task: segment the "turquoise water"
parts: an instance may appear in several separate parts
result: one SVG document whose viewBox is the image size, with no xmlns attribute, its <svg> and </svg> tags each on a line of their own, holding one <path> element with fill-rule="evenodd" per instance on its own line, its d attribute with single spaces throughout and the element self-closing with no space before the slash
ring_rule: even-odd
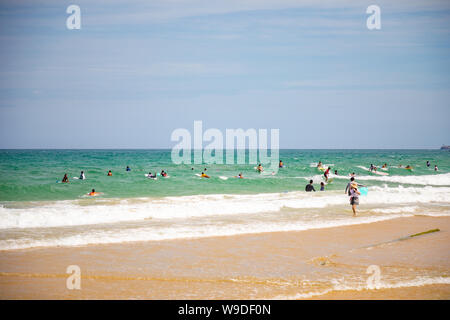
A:
<svg viewBox="0 0 450 320">
<path fill-rule="evenodd" d="M 252 194 L 303 190 L 307 181 L 312 177 L 317 191 L 320 187 L 322 173 L 313 166 L 320 160 L 346 178 L 334 179 L 333 183 L 326 186 L 326 190 L 336 190 L 345 188 L 350 173 L 354 172 L 361 178 L 374 179 L 367 181 L 372 185 L 423 184 L 419 176 L 440 175 L 450 172 L 450 155 L 449 151 L 433 150 L 280 150 L 280 156 L 286 167 L 279 170 L 276 175 L 261 175 L 254 170 L 254 164 L 236 165 L 176 165 L 172 163 L 170 150 L 0 150 L 0 201 L 25 201 L 78 199 L 94 188 L 105 198 L 157 197 L 208 194 Z M 357 166 L 369 167 L 371 163 L 380 166 L 384 163 L 389 165 L 388 177 L 372 174 Z M 170 178 L 154 180 L 148 179 L 143 175 L 149 172 L 159 172 L 163 169 L 169 173 Z M 205 167 L 212 179 L 201 179 L 194 175 L 202 172 Z M 68 174 L 70 184 L 55 183 L 63 178 L 64 172 Z M 79 176 L 82 169 L 87 179 L 83 181 L 72 179 Z M 239 172 L 243 173 L 245 179 L 233 179 Z M 411 165 L 414 169 L 410 171 L 397 167 Z M 415 177 L 419 179 L 402 180 L 402 177 Z M 107 170 L 112 170 L 113 176 L 107 177 Z M 431 163 L 431 168 L 425 167 L 428 159 Z M 125 169 L 127 164 L 132 169 L 129 173 Z M 438 165 L 439 171 L 434 171 L 434 164 Z M 229 180 L 223 180 L 218 176 L 226 176 Z M 444 180 L 439 185 L 447 185 Z"/>
</svg>

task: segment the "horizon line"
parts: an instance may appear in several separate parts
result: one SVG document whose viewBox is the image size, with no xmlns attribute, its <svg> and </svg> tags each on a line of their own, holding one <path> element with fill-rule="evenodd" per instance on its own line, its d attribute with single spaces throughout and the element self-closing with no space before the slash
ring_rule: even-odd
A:
<svg viewBox="0 0 450 320">
<path fill-rule="evenodd" d="M 0 148 L 0 151 L 11 150 L 165 150 L 163 151 L 169 150 L 173 150 L 173 148 L 42 148 Z M 419 147 L 415 148 L 413 147 L 411 148 L 280 148 L 277 150 L 441 150 L 441 147 Z M 247 148 L 243 149 L 225 149 L 224 147 L 223 151 L 230 150 L 260 150 L 258 149 L 251 149 Z M 191 151 L 200 150 L 210 150 L 208 149 L 196 149 L 192 148 Z M 265 150 L 271 150 L 269 147 Z"/>
</svg>

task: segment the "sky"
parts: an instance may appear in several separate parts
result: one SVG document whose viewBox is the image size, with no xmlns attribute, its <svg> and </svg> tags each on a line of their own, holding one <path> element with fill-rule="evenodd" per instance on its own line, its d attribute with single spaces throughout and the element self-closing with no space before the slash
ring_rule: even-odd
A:
<svg viewBox="0 0 450 320">
<path fill-rule="evenodd" d="M 203 120 L 203 128 L 234 129 L 279 129 L 280 148 L 349 148 L 437 148 L 450 142 L 450 2 L 406 0 L 390 1 L 298 0 L 129 0 L 125 1 L 99 0 L 47 1 L 15 0 L 0 2 L 0 148 L 171 148 L 177 144 L 169 139 L 176 128 L 185 128 L 193 132 L 194 120 Z M 378 5 L 381 10 L 381 30 L 369 30 L 366 25 L 368 5 Z M 68 30 L 66 8 L 73 4 L 80 6 L 81 30 Z"/>
</svg>

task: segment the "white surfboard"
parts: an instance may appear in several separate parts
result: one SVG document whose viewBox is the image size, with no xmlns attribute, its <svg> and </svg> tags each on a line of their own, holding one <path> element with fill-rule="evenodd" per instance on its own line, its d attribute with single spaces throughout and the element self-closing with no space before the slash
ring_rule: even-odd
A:
<svg viewBox="0 0 450 320">
<path fill-rule="evenodd" d="M 371 172 L 369 168 L 362 166 L 358 166 L 358 167 L 371 173 L 377 174 L 378 175 L 387 176 L 390 175 L 386 172 L 372 171 Z"/>
</svg>

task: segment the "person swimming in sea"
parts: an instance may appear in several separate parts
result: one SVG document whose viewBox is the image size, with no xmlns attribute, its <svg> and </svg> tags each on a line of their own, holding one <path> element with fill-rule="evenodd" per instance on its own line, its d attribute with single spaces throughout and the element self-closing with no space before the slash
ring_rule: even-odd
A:
<svg viewBox="0 0 450 320">
<path fill-rule="evenodd" d="M 84 172 L 85 171 L 81 171 L 79 179 L 82 180 L 86 179 Z"/>
<path fill-rule="evenodd" d="M 383 169 L 387 168 L 387 163 L 384 163 L 382 167 Z"/>
<path fill-rule="evenodd" d="M 61 182 L 64 183 L 68 183 L 69 181 L 67 174 L 68 173 L 66 173 L 63 178 Z"/>
<path fill-rule="evenodd" d="M 317 168 L 322 168 L 323 165 L 321 161 L 319 161 L 317 165 Z"/>
<path fill-rule="evenodd" d="M 305 190 L 306 192 L 310 192 L 314 191 L 315 193 L 316 189 L 315 191 L 313 184 L 313 180 L 310 180 L 309 184 L 307 186 L 306 184 Z"/>
<path fill-rule="evenodd" d="M 334 172 L 335 175 L 338 175 L 338 171 L 336 169 Z"/>
<path fill-rule="evenodd" d="M 87 195 L 91 196 L 95 196 L 99 194 L 94 190 L 96 189 L 92 189 L 92 191 Z"/>
<path fill-rule="evenodd" d="M 167 177 L 167 173 L 163 170 L 161 172 L 161 176 L 163 177 Z"/>
<path fill-rule="evenodd" d="M 430 165 L 430 161 L 427 161 L 426 164 L 427 167 L 430 167 L 431 163 Z"/>
<path fill-rule="evenodd" d="M 264 170 L 261 164 L 261 162 L 256 168 L 256 170 L 260 173 Z"/>
<path fill-rule="evenodd" d="M 126 168 L 127 173 L 129 171 L 131 171 L 130 167 L 128 165 Z"/>
<path fill-rule="evenodd" d="M 112 172 L 110 169 L 107 174 L 107 176 L 112 176 Z"/>
<path fill-rule="evenodd" d="M 410 170 L 413 168 L 409 165 L 408 165 L 404 168 Z"/>
<path fill-rule="evenodd" d="M 437 171 L 438 171 L 438 169 L 437 165 L 435 165 L 434 170 Z"/>
<path fill-rule="evenodd" d="M 281 159 L 279 162 L 279 168 L 285 167 L 284 166 L 284 165 Z"/>
<path fill-rule="evenodd" d="M 320 192 L 321 191 L 325 191 L 325 186 L 324 182 L 321 182 Z"/>
<path fill-rule="evenodd" d="M 151 172 L 149 172 L 147 176 L 148 178 L 155 179 L 157 177 L 156 172 L 153 176 Z"/>
</svg>

